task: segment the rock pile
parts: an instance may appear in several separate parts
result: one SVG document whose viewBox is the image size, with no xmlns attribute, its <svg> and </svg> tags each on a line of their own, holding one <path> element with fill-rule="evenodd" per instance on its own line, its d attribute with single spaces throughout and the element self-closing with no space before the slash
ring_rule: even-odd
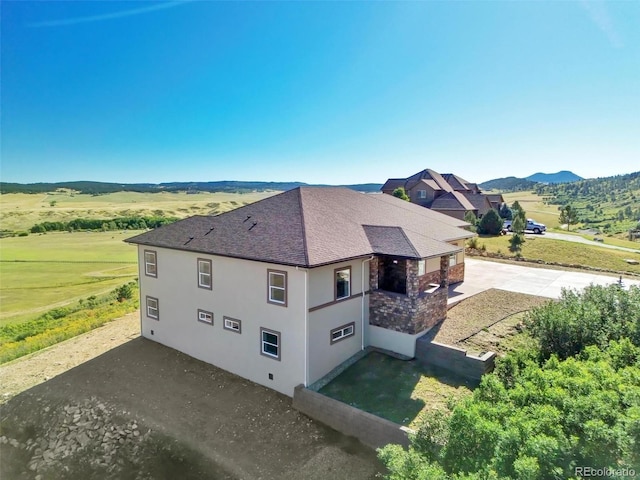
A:
<svg viewBox="0 0 640 480">
<path fill-rule="evenodd" d="M 23 443 L 14 438 L 0 437 L 0 443 L 25 450 L 32 455 L 27 466 L 35 475 L 36 480 L 44 478 L 42 474 L 51 468 L 65 468 L 66 464 L 83 454 L 83 459 L 90 465 L 111 473 L 118 468 L 117 456 L 123 456 L 134 463 L 142 441 L 149 435 L 150 431 L 142 434 L 135 420 L 118 422 L 114 417 L 112 408 L 92 397 L 79 404 L 67 405 L 61 408 L 58 413 L 51 416 L 52 422 L 44 427 L 37 438 L 30 438 Z"/>
</svg>

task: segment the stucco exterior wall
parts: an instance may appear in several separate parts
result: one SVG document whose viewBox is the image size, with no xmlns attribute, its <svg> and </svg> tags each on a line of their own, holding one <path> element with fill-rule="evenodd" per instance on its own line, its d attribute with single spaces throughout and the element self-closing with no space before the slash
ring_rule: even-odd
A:
<svg viewBox="0 0 640 480">
<path fill-rule="evenodd" d="M 425 334 L 426 330 L 413 335 L 395 331 L 372 325 L 368 325 L 368 332 L 369 346 L 375 347 L 401 354 L 411 358 L 415 357 L 416 339 Z"/>
<path fill-rule="evenodd" d="M 305 382 L 305 272 L 291 267 L 161 248 L 139 246 L 139 265 L 144 265 L 144 249 L 157 251 L 157 278 L 146 276 L 143 268 L 140 277 L 142 336 L 175 349 L 292 397 L 296 385 Z M 287 307 L 267 303 L 267 269 L 274 269 L 287 272 Z M 280 333 L 280 360 L 261 354 L 261 327 Z M 197 276 L 197 258 L 212 260 L 212 290 L 199 288 Z M 157 298 L 159 303 L 159 320 L 147 316 L 146 296 Z M 224 315 L 241 321 L 241 333 L 224 329 Z M 211 312 L 215 315 L 213 325 L 198 321 L 198 309 Z"/>
<path fill-rule="evenodd" d="M 356 353 L 362 348 L 363 342 L 362 320 L 364 315 L 364 324 L 368 325 L 369 307 L 368 294 L 363 297 L 362 272 L 364 268 L 364 291 L 368 291 L 369 279 L 369 262 L 363 262 L 364 258 L 348 262 L 344 262 L 316 268 L 309 270 L 309 333 L 309 383 L 313 383 Z M 351 266 L 351 297 L 335 302 L 335 269 Z M 332 343 L 331 338 L 331 331 L 335 329 L 353 323 L 354 335 Z"/>
</svg>

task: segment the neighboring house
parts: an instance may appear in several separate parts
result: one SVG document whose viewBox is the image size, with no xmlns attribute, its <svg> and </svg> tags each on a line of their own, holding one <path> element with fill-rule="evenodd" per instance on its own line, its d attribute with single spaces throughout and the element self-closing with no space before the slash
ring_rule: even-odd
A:
<svg viewBox="0 0 640 480">
<path fill-rule="evenodd" d="M 368 345 L 414 357 L 416 339 L 446 317 L 448 284 L 464 280 L 464 240 L 474 235 L 463 228 L 466 223 L 387 195 L 367 195 L 344 188 L 300 187 L 217 216 L 194 216 L 125 240 L 138 245 L 141 306 L 141 335 L 290 396 L 298 384 L 309 385 Z"/>
<path fill-rule="evenodd" d="M 383 193 L 391 195 L 396 188 L 403 187 L 412 202 L 435 211 L 440 212 L 455 218 L 463 219 L 468 212 L 472 212 L 477 218 L 481 218 L 492 208 L 499 209 L 504 200 L 501 194 L 493 194 L 489 195 L 483 194 L 477 184 L 469 182 L 453 174 L 440 174 L 428 168 L 405 179 L 388 179 L 381 189 Z"/>
</svg>

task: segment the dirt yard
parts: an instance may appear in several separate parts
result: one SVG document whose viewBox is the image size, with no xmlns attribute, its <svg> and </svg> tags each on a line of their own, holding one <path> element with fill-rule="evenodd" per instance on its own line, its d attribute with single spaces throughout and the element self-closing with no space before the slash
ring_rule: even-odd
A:
<svg viewBox="0 0 640 480">
<path fill-rule="evenodd" d="M 45 480 L 124 479 L 140 480 L 153 479 L 373 479 L 382 469 L 373 452 L 355 440 L 344 436 L 300 414 L 291 407 L 291 400 L 287 397 L 138 336 L 138 314 L 132 314 L 88 333 L 0 367 L 2 409 L 0 417 L 0 478 Z"/>
</svg>

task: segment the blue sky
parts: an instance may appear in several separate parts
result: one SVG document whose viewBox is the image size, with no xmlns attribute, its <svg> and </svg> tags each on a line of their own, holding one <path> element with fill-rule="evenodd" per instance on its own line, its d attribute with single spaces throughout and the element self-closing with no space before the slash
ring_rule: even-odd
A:
<svg viewBox="0 0 640 480">
<path fill-rule="evenodd" d="M 100 2 L 2 1 L 1 172 L 3 181 L 34 182 L 81 180 L 136 182 L 239 180 L 298 181 L 335 184 L 383 182 L 389 177 L 405 177 L 427 167 L 480 183 L 493 178 L 569 170 L 588 178 L 640 171 L 640 2 L 509 1 L 444 2 L 286 1 Z"/>
</svg>

